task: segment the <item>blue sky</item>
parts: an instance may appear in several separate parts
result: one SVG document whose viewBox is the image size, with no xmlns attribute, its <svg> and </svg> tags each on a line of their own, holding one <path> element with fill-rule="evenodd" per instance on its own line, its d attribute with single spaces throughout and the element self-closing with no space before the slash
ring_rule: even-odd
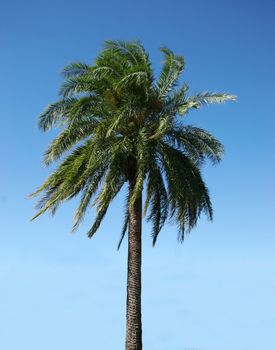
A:
<svg viewBox="0 0 275 350">
<path fill-rule="evenodd" d="M 34 202 L 27 199 L 27 195 L 43 181 L 51 170 L 42 166 L 42 153 L 56 132 L 41 134 L 37 127 L 37 117 L 47 104 L 56 100 L 61 79 L 60 72 L 63 66 L 74 60 L 92 62 L 105 39 L 140 39 L 150 54 L 157 73 L 162 57 L 157 49 L 164 44 L 186 58 L 186 70 L 182 79 L 190 85 L 190 91 L 226 91 L 238 95 L 238 102 L 219 106 L 211 106 L 188 115 L 188 123 L 206 128 L 224 143 L 226 151 L 222 164 L 214 168 L 206 166 L 204 172 L 205 179 L 210 189 L 215 210 L 214 222 L 210 223 L 203 218 L 183 245 L 177 244 L 175 227 L 168 226 L 162 231 L 156 249 L 151 247 L 150 226 L 144 225 L 143 291 L 143 317 L 144 349 L 157 350 L 273 350 L 275 342 L 275 267 L 274 200 L 275 144 L 274 131 L 275 55 L 274 32 L 275 3 L 271 0 L 255 1 L 144 1 L 50 1 L 7 1 L 2 3 L 0 16 L 1 56 L 1 158 L 0 208 L 1 222 L 0 245 L 0 348 L 5 350 L 122 349 L 124 345 L 125 321 L 126 243 L 118 253 L 115 247 L 119 238 L 122 209 L 122 196 L 116 200 L 100 230 L 92 240 L 86 239 L 85 232 L 93 218 L 93 209 L 88 213 L 86 221 L 77 234 L 70 234 L 71 218 L 76 203 L 70 203 L 61 208 L 54 219 L 46 215 L 32 223 L 28 222 L 34 213 Z"/>
</svg>

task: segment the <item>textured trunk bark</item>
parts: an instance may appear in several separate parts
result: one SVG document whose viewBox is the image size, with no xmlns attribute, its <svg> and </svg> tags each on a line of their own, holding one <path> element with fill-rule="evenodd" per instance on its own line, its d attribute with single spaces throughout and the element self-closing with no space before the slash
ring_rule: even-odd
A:
<svg viewBox="0 0 275 350">
<path fill-rule="evenodd" d="M 140 196 L 137 200 L 134 205 L 129 208 L 129 221 L 128 244 L 128 261 L 127 284 L 127 300 L 126 323 L 126 350 L 142 350 L 142 333 L 141 310 L 141 266 L 142 248 L 141 244 L 142 214 L 142 197 Z M 130 181 L 130 196 L 134 187 L 134 181 Z"/>
</svg>

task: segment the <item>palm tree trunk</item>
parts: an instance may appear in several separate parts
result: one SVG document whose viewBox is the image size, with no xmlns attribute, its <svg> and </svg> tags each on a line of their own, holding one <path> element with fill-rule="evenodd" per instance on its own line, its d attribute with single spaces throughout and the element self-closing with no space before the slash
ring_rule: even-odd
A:
<svg viewBox="0 0 275 350">
<path fill-rule="evenodd" d="M 141 310 L 141 263 L 142 251 L 141 240 L 142 218 L 142 198 L 141 195 L 129 209 L 129 221 L 128 244 L 128 260 L 127 283 L 127 300 L 126 323 L 126 350 L 142 350 L 142 333 Z M 130 197 L 134 187 L 134 181 L 130 181 Z"/>
</svg>

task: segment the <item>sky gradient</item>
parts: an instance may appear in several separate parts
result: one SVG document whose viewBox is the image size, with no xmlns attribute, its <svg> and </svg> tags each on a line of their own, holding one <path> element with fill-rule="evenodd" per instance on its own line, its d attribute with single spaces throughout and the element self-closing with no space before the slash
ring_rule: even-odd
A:
<svg viewBox="0 0 275 350">
<path fill-rule="evenodd" d="M 191 92 L 210 91 L 223 91 L 238 95 L 238 102 L 206 107 L 189 115 L 185 122 L 208 129 L 224 144 L 226 151 L 222 163 L 215 167 L 205 166 L 203 173 L 210 190 L 215 212 L 213 224 L 202 218 L 196 228 L 182 245 L 178 245 L 176 227 L 166 226 L 161 233 L 156 248 L 151 247 L 150 226 L 144 224 L 143 289 L 143 329 L 145 350 L 274 350 L 275 338 L 275 255 L 274 205 L 275 141 L 274 135 L 275 53 L 275 1 L 144 1 L 72 1 L 3 1 L 0 12 L 1 66 L 1 134 L 0 211 L 1 219 L 0 242 L 0 348 L 7 350 L 28 350 L 123 349 L 125 329 L 126 265 L 126 242 L 116 251 L 122 221 L 123 195 L 116 199 L 100 229 L 91 241 L 84 235 L 94 215 L 93 209 L 89 211 L 84 223 L 75 235 L 70 233 L 75 202 L 65 204 L 53 219 L 46 214 L 31 224 L 29 220 L 34 214 L 34 201 L 27 199 L 27 195 L 38 187 L 52 170 L 42 166 L 42 154 L 57 131 L 43 134 L 37 129 L 37 117 L 48 104 L 57 100 L 62 67 L 77 59 L 91 64 L 106 39 L 140 39 L 148 51 L 157 75 L 162 58 L 158 48 L 165 44 L 176 53 L 184 55 L 187 66 L 182 79 L 189 84 Z"/>
</svg>

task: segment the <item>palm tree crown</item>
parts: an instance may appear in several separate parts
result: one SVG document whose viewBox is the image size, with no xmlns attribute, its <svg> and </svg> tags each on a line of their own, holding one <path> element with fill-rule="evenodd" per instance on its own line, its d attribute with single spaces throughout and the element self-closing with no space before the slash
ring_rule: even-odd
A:
<svg viewBox="0 0 275 350">
<path fill-rule="evenodd" d="M 179 85 L 179 78 L 184 68 L 184 59 L 165 47 L 160 49 L 164 55 L 164 61 L 159 77 L 155 79 L 148 55 L 139 41 L 106 41 L 103 49 L 92 65 L 77 62 L 69 65 L 63 71 L 64 81 L 60 91 L 61 99 L 48 107 L 39 119 L 40 130 L 47 131 L 53 127 L 60 127 L 61 131 L 45 152 L 44 162 L 47 166 L 53 162 L 60 161 L 57 168 L 33 195 L 43 194 L 38 204 L 38 212 L 35 218 L 47 210 L 54 214 L 60 204 L 80 194 L 80 203 L 75 212 L 73 230 L 77 229 L 83 218 L 87 208 L 91 204 L 96 206 L 97 214 L 94 222 L 87 235 L 91 238 L 99 227 L 111 202 L 126 182 L 134 181 L 133 191 L 128 192 L 124 224 L 121 239 L 126 234 L 129 223 L 129 208 L 141 195 L 144 187 L 146 194 L 144 205 L 144 213 L 152 224 L 153 245 L 168 217 L 178 224 L 180 241 L 184 238 L 184 234 L 193 228 L 202 212 L 212 219 L 212 207 L 207 188 L 199 170 L 207 157 L 213 163 L 219 162 L 223 152 L 223 145 L 208 132 L 200 128 L 185 124 L 185 117 L 188 112 L 209 103 L 221 103 L 227 100 L 233 100 L 234 96 L 221 93 L 202 93 L 188 96 L 188 85 Z"/>
</svg>

